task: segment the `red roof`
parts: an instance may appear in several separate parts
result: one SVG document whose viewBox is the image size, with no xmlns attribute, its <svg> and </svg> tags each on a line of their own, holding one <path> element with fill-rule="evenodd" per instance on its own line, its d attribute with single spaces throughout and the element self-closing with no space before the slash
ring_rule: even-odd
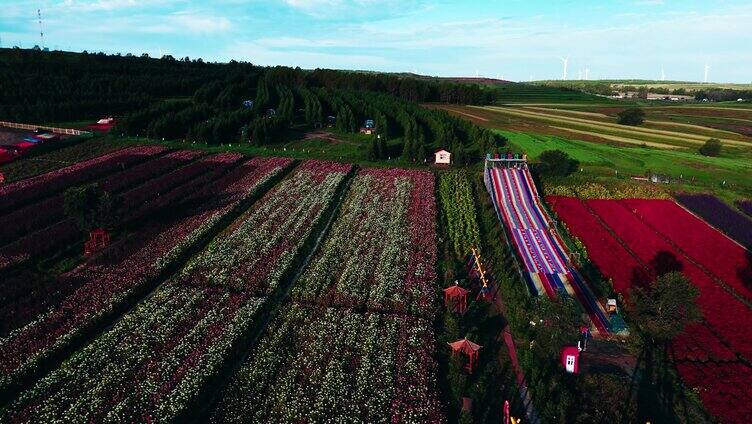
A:
<svg viewBox="0 0 752 424">
<path fill-rule="evenodd" d="M 479 345 L 470 341 L 465 338 L 451 343 L 448 343 L 452 348 L 453 351 L 461 351 L 469 355 L 474 352 L 476 352 L 483 347 Z"/>
<path fill-rule="evenodd" d="M 457 285 L 454 285 L 447 288 L 443 289 L 444 292 L 449 295 L 453 297 L 460 297 L 466 295 L 469 291 Z"/>
<path fill-rule="evenodd" d="M 31 142 L 24 141 L 19 143 L 18 143 L 14 146 L 21 150 L 24 150 L 34 146 L 36 146 L 36 144 Z"/>
<path fill-rule="evenodd" d="M 110 131 L 114 126 L 114 124 L 92 124 L 88 126 L 88 128 L 94 131 L 98 131 L 105 132 Z"/>
</svg>

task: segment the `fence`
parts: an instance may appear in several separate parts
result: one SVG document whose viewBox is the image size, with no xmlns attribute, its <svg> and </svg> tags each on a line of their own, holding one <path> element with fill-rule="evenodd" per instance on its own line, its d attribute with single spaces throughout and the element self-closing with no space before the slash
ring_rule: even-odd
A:
<svg viewBox="0 0 752 424">
<path fill-rule="evenodd" d="M 41 129 L 51 131 L 56 134 L 75 135 L 92 134 L 88 131 L 78 130 L 77 129 L 61 128 L 38 125 L 16 123 L 4 121 L 0 121 L 0 126 L 3 127 L 18 129 L 29 130 L 34 131 L 32 130 Z"/>
</svg>

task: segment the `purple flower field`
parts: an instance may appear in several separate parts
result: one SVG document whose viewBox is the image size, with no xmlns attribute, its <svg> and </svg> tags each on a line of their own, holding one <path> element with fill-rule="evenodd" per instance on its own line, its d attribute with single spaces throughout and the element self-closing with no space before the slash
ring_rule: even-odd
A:
<svg viewBox="0 0 752 424">
<path fill-rule="evenodd" d="M 741 201 L 737 201 L 736 203 L 737 207 L 745 213 L 750 216 L 752 216 L 752 200 L 745 200 Z"/>
</svg>

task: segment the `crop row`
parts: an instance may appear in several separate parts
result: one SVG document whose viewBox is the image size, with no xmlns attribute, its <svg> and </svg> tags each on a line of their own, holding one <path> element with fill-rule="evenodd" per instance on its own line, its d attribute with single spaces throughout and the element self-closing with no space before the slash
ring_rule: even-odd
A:
<svg viewBox="0 0 752 424">
<path fill-rule="evenodd" d="M 752 249 L 752 221 L 740 212 L 732 208 L 716 197 L 711 195 L 680 195 L 676 197 L 680 203 L 735 240 L 750 249 Z"/>
<path fill-rule="evenodd" d="M 138 146 L 117 151 L 31 178 L 0 187 L 0 198 L 4 199 L 0 207 L 0 211 L 16 209 L 26 203 L 57 193 L 62 190 L 73 185 L 85 183 L 114 171 L 134 164 L 166 151 L 165 147 L 155 146 Z"/>
<path fill-rule="evenodd" d="M 242 293 L 231 293 L 220 288 L 200 288 L 168 283 L 122 319 L 109 331 L 75 354 L 60 367 L 21 395 L 8 410 L 5 418 L 15 422 L 132 422 L 167 421 L 184 409 L 204 380 L 218 368 L 232 345 L 248 328 L 263 299 L 252 298 Z"/>
<path fill-rule="evenodd" d="M 63 207 L 64 197 L 61 192 L 39 202 L 28 205 L 6 215 L 0 217 L 0 246 L 24 234 L 28 234 L 64 218 L 64 212 Z M 198 157 L 201 153 L 193 151 L 177 151 L 148 161 L 108 176 L 99 182 L 100 189 L 112 193 L 117 193 L 138 185 L 146 181 L 159 176 L 170 170 Z"/>
<path fill-rule="evenodd" d="M 480 237 L 475 212 L 475 207 L 470 183 L 466 174 L 459 172 L 444 172 L 439 177 L 439 197 L 442 210 L 446 218 L 446 234 L 449 238 L 454 253 L 457 257 L 461 258 L 469 254 L 471 248 L 480 246 Z"/>
<path fill-rule="evenodd" d="M 99 261 L 88 263 L 66 274 L 62 278 L 78 280 L 78 288 L 64 300 L 0 341 L 0 388 L 12 384 L 18 379 L 31 372 L 56 352 L 67 347 L 75 340 L 85 336 L 112 313 L 128 305 L 130 299 L 149 288 L 149 283 L 177 260 L 197 241 L 209 234 L 226 215 L 235 209 L 245 200 L 254 196 L 267 181 L 279 174 L 289 161 L 278 159 L 252 159 L 214 182 L 194 192 L 191 215 L 181 216 L 177 207 L 172 222 L 163 222 L 151 228 L 146 228 L 133 238 L 134 244 L 113 257 L 104 257 Z M 226 154 L 213 157 L 214 166 L 226 170 L 234 166 L 240 159 L 240 155 Z"/>
<path fill-rule="evenodd" d="M 374 311 L 428 314 L 434 305 L 435 293 L 435 263 L 436 259 L 434 182 L 431 173 L 393 169 L 364 169 L 355 177 L 341 210 L 323 245 L 292 290 L 291 296 L 295 299 L 326 305 L 361 307 Z"/>
<path fill-rule="evenodd" d="M 435 342 L 430 321 L 412 317 L 353 312 L 349 309 L 309 307 L 293 303 L 284 308 L 272 324 L 258 346 L 234 376 L 213 417 L 213 422 L 443 422 L 436 387 L 436 363 L 432 356 Z"/>
</svg>

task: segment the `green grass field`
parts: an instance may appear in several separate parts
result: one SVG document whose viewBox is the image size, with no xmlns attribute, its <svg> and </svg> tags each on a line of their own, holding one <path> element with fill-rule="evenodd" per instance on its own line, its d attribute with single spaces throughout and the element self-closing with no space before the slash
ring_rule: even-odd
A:
<svg viewBox="0 0 752 424">
<path fill-rule="evenodd" d="M 750 156 L 711 158 L 688 152 L 639 147 L 626 147 L 574 140 L 556 136 L 539 135 L 500 130 L 495 130 L 509 139 L 511 145 L 516 151 L 525 152 L 532 159 L 536 159 L 543 151 L 559 149 L 566 152 L 572 157 L 580 161 L 583 174 L 599 177 L 611 177 L 621 179 L 627 179 L 633 176 L 644 176 L 651 172 L 667 175 L 677 180 L 681 179 L 683 185 L 692 185 L 713 190 L 725 188 L 742 194 L 752 194 L 752 160 Z"/>
</svg>

